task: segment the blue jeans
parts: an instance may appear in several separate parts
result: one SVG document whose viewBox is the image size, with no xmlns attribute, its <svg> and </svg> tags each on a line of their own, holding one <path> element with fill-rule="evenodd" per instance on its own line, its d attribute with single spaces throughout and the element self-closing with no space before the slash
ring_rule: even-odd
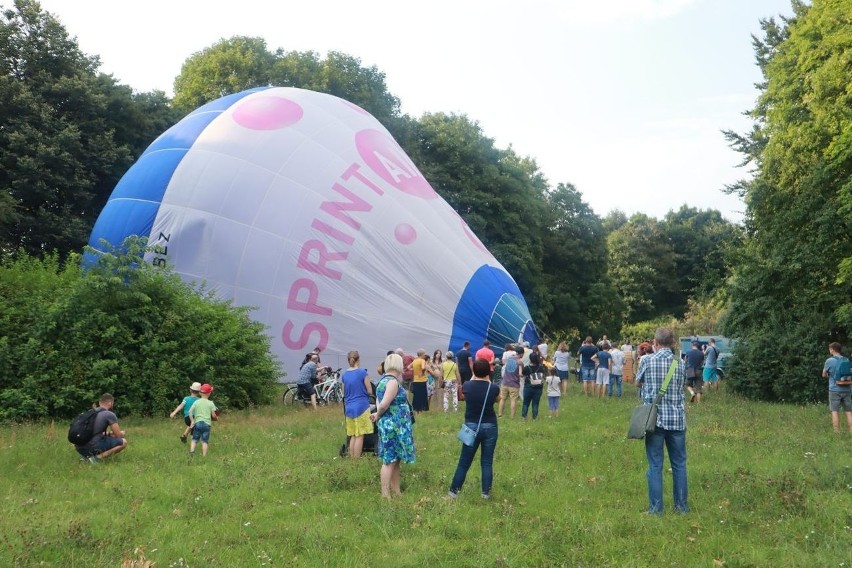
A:
<svg viewBox="0 0 852 568">
<path fill-rule="evenodd" d="M 617 385 L 617 397 L 622 397 L 622 376 L 618 375 L 610 374 L 609 382 L 608 387 L 608 395 L 610 398 L 613 394 L 613 384 Z"/>
<path fill-rule="evenodd" d="M 580 372 L 580 376 L 582 381 L 590 381 L 594 382 L 596 379 L 596 370 L 593 366 L 592 368 L 581 367 Z"/>
<path fill-rule="evenodd" d="M 539 405 L 543 390 L 543 386 L 532 386 L 527 383 L 525 383 L 524 387 L 522 411 L 522 418 L 526 418 L 531 403 L 532 405 L 532 418 L 536 419 L 539 412 Z"/>
<path fill-rule="evenodd" d="M 664 443 L 668 452 L 673 478 L 673 490 L 674 508 L 676 512 L 685 513 L 689 512 L 688 501 L 686 430 L 667 430 L 658 427 L 653 433 L 646 434 L 645 441 L 646 454 L 649 466 L 647 473 L 649 502 L 649 514 L 663 514 L 663 487 Z"/>
<path fill-rule="evenodd" d="M 482 423 L 478 432 L 473 447 L 461 444 L 461 452 L 459 460 L 450 488 L 451 492 L 458 493 L 464 484 L 467 473 L 480 446 L 482 447 L 480 459 L 482 474 L 482 495 L 490 495 L 493 481 L 493 459 L 498 437 L 498 427 L 496 423 Z M 476 422 L 466 422 L 467 426 L 474 430 L 478 427 Z"/>
</svg>

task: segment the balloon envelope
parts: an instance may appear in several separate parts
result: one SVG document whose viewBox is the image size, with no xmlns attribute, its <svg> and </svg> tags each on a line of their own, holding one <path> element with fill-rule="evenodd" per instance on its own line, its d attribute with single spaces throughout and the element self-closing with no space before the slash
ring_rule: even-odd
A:
<svg viewBox="0 0 852 568">
<path fill-rule="evenodd" d="M 513 279 L 447 203 L 433 189 L 384 127 L 366 111 L 338 97 L 300 89 L 271 87 L 250 90 L 218 99 L 197 109 L 156 139 L 118 183 L 92 231 L 89 245 L 100 250 L 102 239 L 115 246 L 131 235 L 146 236 L 150 245 L 159 245 L 162 252 L 145 255 L 147 261 L 159 266 L 168 265 L 186 281 L 202 284 L 236 305 L 255 307 L 251 317 L 267 326 L 272 350 L 293 380 L 305 353 L 319 346 L 323 364 L 347 367 L 346 352 L 358 349 L 364 366 L 373 369 L 389 349 L 459 349 L 467 339 L 475 349 L 486 339 L 499 348 L 506 342 L 538 339 L 525 301 Z"/>
</svg>

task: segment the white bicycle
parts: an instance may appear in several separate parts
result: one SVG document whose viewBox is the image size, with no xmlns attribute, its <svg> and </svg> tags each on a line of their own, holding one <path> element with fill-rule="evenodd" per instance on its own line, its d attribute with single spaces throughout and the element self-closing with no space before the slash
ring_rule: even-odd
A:
<svg viewBox="0 0 852 568">
<path fill-rule="evenodd" d="M 324 380 L 315 385 L 316 400 L 318 405 L 325 405 L 331 403 L 340 403 L 343 399 L 343 390 L 341 378 L 341 368 L 331 372 L 330 368 L 326 368 L 324 375 Z M 305 406 L 311 403 L 310 399 L 303 396 L 296 384 L 290 384 L 283 394 L 283 400 L 285 404 L 295 404 L 301 401 Z"/>
</svg>

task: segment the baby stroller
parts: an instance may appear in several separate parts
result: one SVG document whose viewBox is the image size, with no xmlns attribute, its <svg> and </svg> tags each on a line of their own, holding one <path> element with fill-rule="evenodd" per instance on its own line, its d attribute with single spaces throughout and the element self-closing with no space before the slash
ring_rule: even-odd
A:
<svg viewBox="0 0 852 568">
<path fill-rule="evenodd" d="M 378 435 L 377 424 L 373 422 L 373 429 L 372 433 L 366 434 L 364 438 L 362 453 L 371 453 L 376 454 L 378 441 Z M 351 436 L 346 436 L 345 441 L 339 449 L 339 457 L 343 458 L 349 456 L 349 445 Z M 376 405 L 371 403 L 370 408 L 371 413 L 376 411 Z"/>
</svg>

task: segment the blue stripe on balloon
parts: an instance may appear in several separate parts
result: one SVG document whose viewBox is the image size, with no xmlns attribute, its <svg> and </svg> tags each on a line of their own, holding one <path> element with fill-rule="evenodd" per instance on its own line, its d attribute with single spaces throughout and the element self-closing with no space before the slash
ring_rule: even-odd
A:
<svg viewBox="0 0 852 568">
<path fill-rule="evenodd" d="M 102 240 L 116 247 L 129 235 L 149 236 L 166 190 L 175 171 L 187 152 L 210 123 L 237 101 L 253 93 L 270 88 L 261 87 L 220 98 L 197 109 L 161 135 L 145 150 L 140 158 L 119 181 L 98 218 L 89 239 L 89 246 L 97 250 L 102 250 Z M 87 256 L 83 262 L 92 260 Z"/>
<path fill-rule="evenodd" d="M 487 337 L 496 353 L 502 353 L 505 343 L 516 342 L 521 338 L 532 343 L 538 341 L 538 336 L 532 323 L 529 310 L 517 285 L 504 270 L 483 264 L 472 276 L 461 296 L 455 311 L 449 349 L 460 350 L 464 341 L 470 341 L 473 350 L 477 349 Z M 483 334 L 487 323 L 487 333 Z"/>
</svg>

